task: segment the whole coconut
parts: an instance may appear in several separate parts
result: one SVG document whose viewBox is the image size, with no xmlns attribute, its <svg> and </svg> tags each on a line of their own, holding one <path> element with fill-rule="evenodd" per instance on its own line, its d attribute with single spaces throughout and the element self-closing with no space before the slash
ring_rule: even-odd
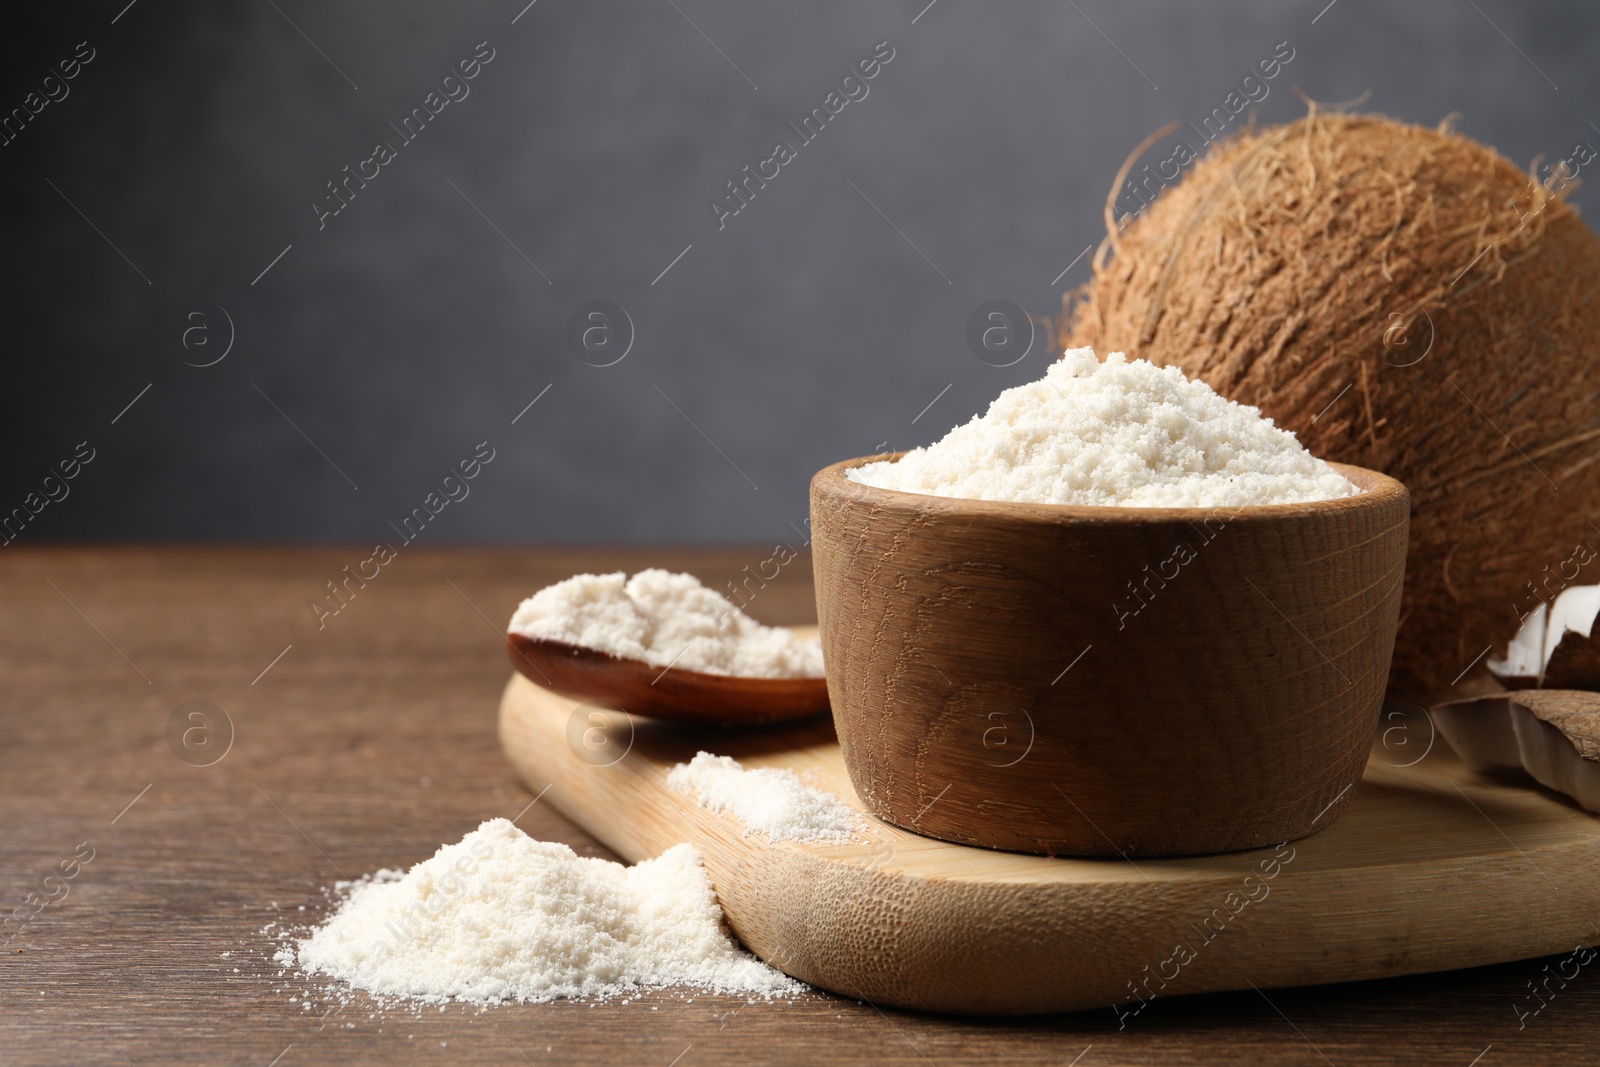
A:
<svg viewBox="0 0 1600 1067">
<path fill-rule="evenodd" d="M 1492 645 L 1502 650 L 1527 612 L 1569 584 L 1600 582 L 1600 369 L 1600 241 L 1560 196 L 1565 170 L 1546 184 L 1534 180 L 1492 149 L 1441 128 L 1427 129 L 1375 117 L 1312 113 L 1288 126 L 1251 129 L 1217 147 L 1100 247 L 1091 284 L 1066 299 L 1060 341 L 1177 366 L 1235 400 L 1259 407 L 1322 458 L 1376 468 L 1402 480 L 1412 493 L 1411 542 L 1392 682 L 1394 691 L 1417 697 L 1449 686 Z M 1308 635 L 1333 650 L 1353 637 L 1331 633 Z"/>
</svg>

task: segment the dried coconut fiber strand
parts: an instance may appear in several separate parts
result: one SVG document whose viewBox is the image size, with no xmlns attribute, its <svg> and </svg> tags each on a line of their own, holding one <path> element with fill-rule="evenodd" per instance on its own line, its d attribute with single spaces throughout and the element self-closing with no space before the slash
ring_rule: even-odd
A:
<svg viewBox="0 0 1600 1067">
<path fill-rule="evenodd" d="M 1563 178 L 1538 182 L 1491 148 L 1450 132 L 1375 117 L 1313 111 L 1291 125 L 1250 129 L 1219 145 L 1119 232 L 1110 225 L 1089 286 L 1066 297 L 1060 342 L 1066 348 L 1088 345 L 1180 368 L 1235 401 L 1258 407 L 1321 458 L 1376 468 L 1406 483 L 1414 507 L 1392 684 L 1408 696 L 1445 689 L 1490 646 L 1504 651 L 1534 582 L 1583 542 L 1600 543 L 1600 374 L 1600 240 L 1561 198 Z M 1310 634 L 1336 652 L 1341 636 Z M 1600 581 L 1599 565 L 1575 583 Z"/>
</svg>

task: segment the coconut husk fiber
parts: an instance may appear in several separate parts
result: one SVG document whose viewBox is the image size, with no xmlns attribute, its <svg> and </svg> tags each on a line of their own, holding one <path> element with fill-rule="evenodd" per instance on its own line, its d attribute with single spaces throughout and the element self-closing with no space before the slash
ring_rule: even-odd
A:
<svg viewBox="0 0 1600 1067">
<path fill-rule="evenodd" d="M 1237 401 L 1257 406 L 1321 457 L 1382 470 L 1407 484 L 1413 501 L 1410 549 L 1391 689 L 1410 697 L 1441 693 L 1491 645 L 1501 651 L 1536 600 L 1532 581 L 1543 587 L 1581 541 L 1600 547 L 1600 242 L 1562 197 L 1565 172 L 1541 184 L 1490 148 L 1449 131 L 1408 125 L 1377 116 L 1316 112 L 1287 126 L 1250 129 L 1217 146 L 1118 231 L 1110 218 L 1089 285 L 1066 298 L 1058 341 L 1177 366 Z M 1600 582 L 1597 563 L 1576 581 Z M 1337 647 L 1340 634 L 1310 635 Z"/>
</svg>

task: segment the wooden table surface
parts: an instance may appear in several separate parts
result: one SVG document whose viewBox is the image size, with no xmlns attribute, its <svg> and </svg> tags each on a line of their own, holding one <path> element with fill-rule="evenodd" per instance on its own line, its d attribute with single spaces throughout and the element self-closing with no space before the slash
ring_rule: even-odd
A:
<svg viewBox="0 0 1600 1067">
<path fill-rule="evenodd" d="M 646 993 L 625 1004 L 569 1002 L 479 1009 L 380 1010 L 362 995 L 342 1006 L 273 963 L 269 924 L 307 925 L 326 911 L 325 886 L 382 867 L 407 867 L 493 816 L 514 817 L 526 832 L 599 856 L 608 852 L 561 817 L 549 797 L 534 805 L 497 748 L 494 711 L 509 672 L 499 633 L 521 596 L 577 571 L 663 566 L 695 572 L 715 587 L 771 554 L 764 546 L 741 550 L 404 550 L 320 628 L 308 602 L 369 553 L 359 548 L 29 548 L 11 545 L 0 553 L 0 911 L 33 916 L 7 925 L 0 982 L 0 1064 L 60 1064 L 627 1063 L 687 1067 L 713 1063 L 1335 1064 L 1538 1064 L 1594 1062 L 1600 1040 L 1600 965 L 1555 974 L 1564 957 L 1382 982 L 1155 1001 L 1121 1030 L 1111 1009 L 1042 1019 L 945 1018 L 901 1012 L 819 993 L 776 1004 L 681 992 Z M 168 742 L 173 711 L 191 700 L 212 700 L 232 723 L 232 747 L 208 767 L 197 743 Z M 812 621 L 810 570 L 798 559 L 750 603 L 751 615 L 775 624 Z"/>
</svg>

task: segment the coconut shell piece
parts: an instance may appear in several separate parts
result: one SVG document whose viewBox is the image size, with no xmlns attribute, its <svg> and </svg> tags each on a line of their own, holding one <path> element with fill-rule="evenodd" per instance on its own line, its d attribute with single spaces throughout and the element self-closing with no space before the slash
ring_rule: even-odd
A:
<svg viewBox="0 0 1600 1067">
<path fill-rule="evenodd" d="M 1581 586 L 1565 589 L 1551 605 L 1541 604 L 1527 616 L 1503 655 L 1488 658 L 1487 673 L 1507 689 L 1538 688 L 1600 691 L 1600 631 L 1594 626 L 1600 611 L 1600 586 Z"/>
<path fill-rule="evenodd" d="M 1130 220 L 1111 221 L 1087 288 L 1067 295 L 1058 341 L 1178 367 L 1232 399 L 1258 407 L 1321 458 L 1378 469 L 1404 482 L 1412 494 L 1409 552 L 1391 692 L 1425 701 L 1444 692 L 1485 647 L 1506 648 L 1535 582 L 1556 562 L 1583 567 L 1600 541 L 1584 519 L 1600 511 L 1600 371 L 1600 239 L 1562 198 L 1571 181 L 1563 174 L 1541 182 L 1492 148 L 1444 129 L 1424 128 L 1369 115 L 1313 111 L 1295 124 L 1251 128 L 1219 143 Z M 1155 184 L 1157 150 L 1135 176 L 1142 189 Z"/>
<path fill-rule="evenodd" d="M 1565 794 L 1587 810 L 1600 813 L 1600 692 L 1545 689 L 1508 692 L 1486 697 L 1442 703 L 1432 709 L 1435 725 L 1466 765 L 1480 772 L 1522 771 L 1548 788 Z"/>
<path fill-rule="evenodd" d="M 1551 653 L 1545 667 L 1542 685 L 1547 689 L 1600 691 L 1600 643 L 1593 637 L 1569 630 L 1565 632 Z"/>
<path fill-rule="evenodd" d="M 1511 716 L 1510 699 L 1514 693 L 1504 692 L 1480 697 L 1459 699 L 1434 705 L 1430 712 L 1438 732 L 1468 767 L 1478 772 L 1522 771 L 1523 767 Z"/>
</svg>

